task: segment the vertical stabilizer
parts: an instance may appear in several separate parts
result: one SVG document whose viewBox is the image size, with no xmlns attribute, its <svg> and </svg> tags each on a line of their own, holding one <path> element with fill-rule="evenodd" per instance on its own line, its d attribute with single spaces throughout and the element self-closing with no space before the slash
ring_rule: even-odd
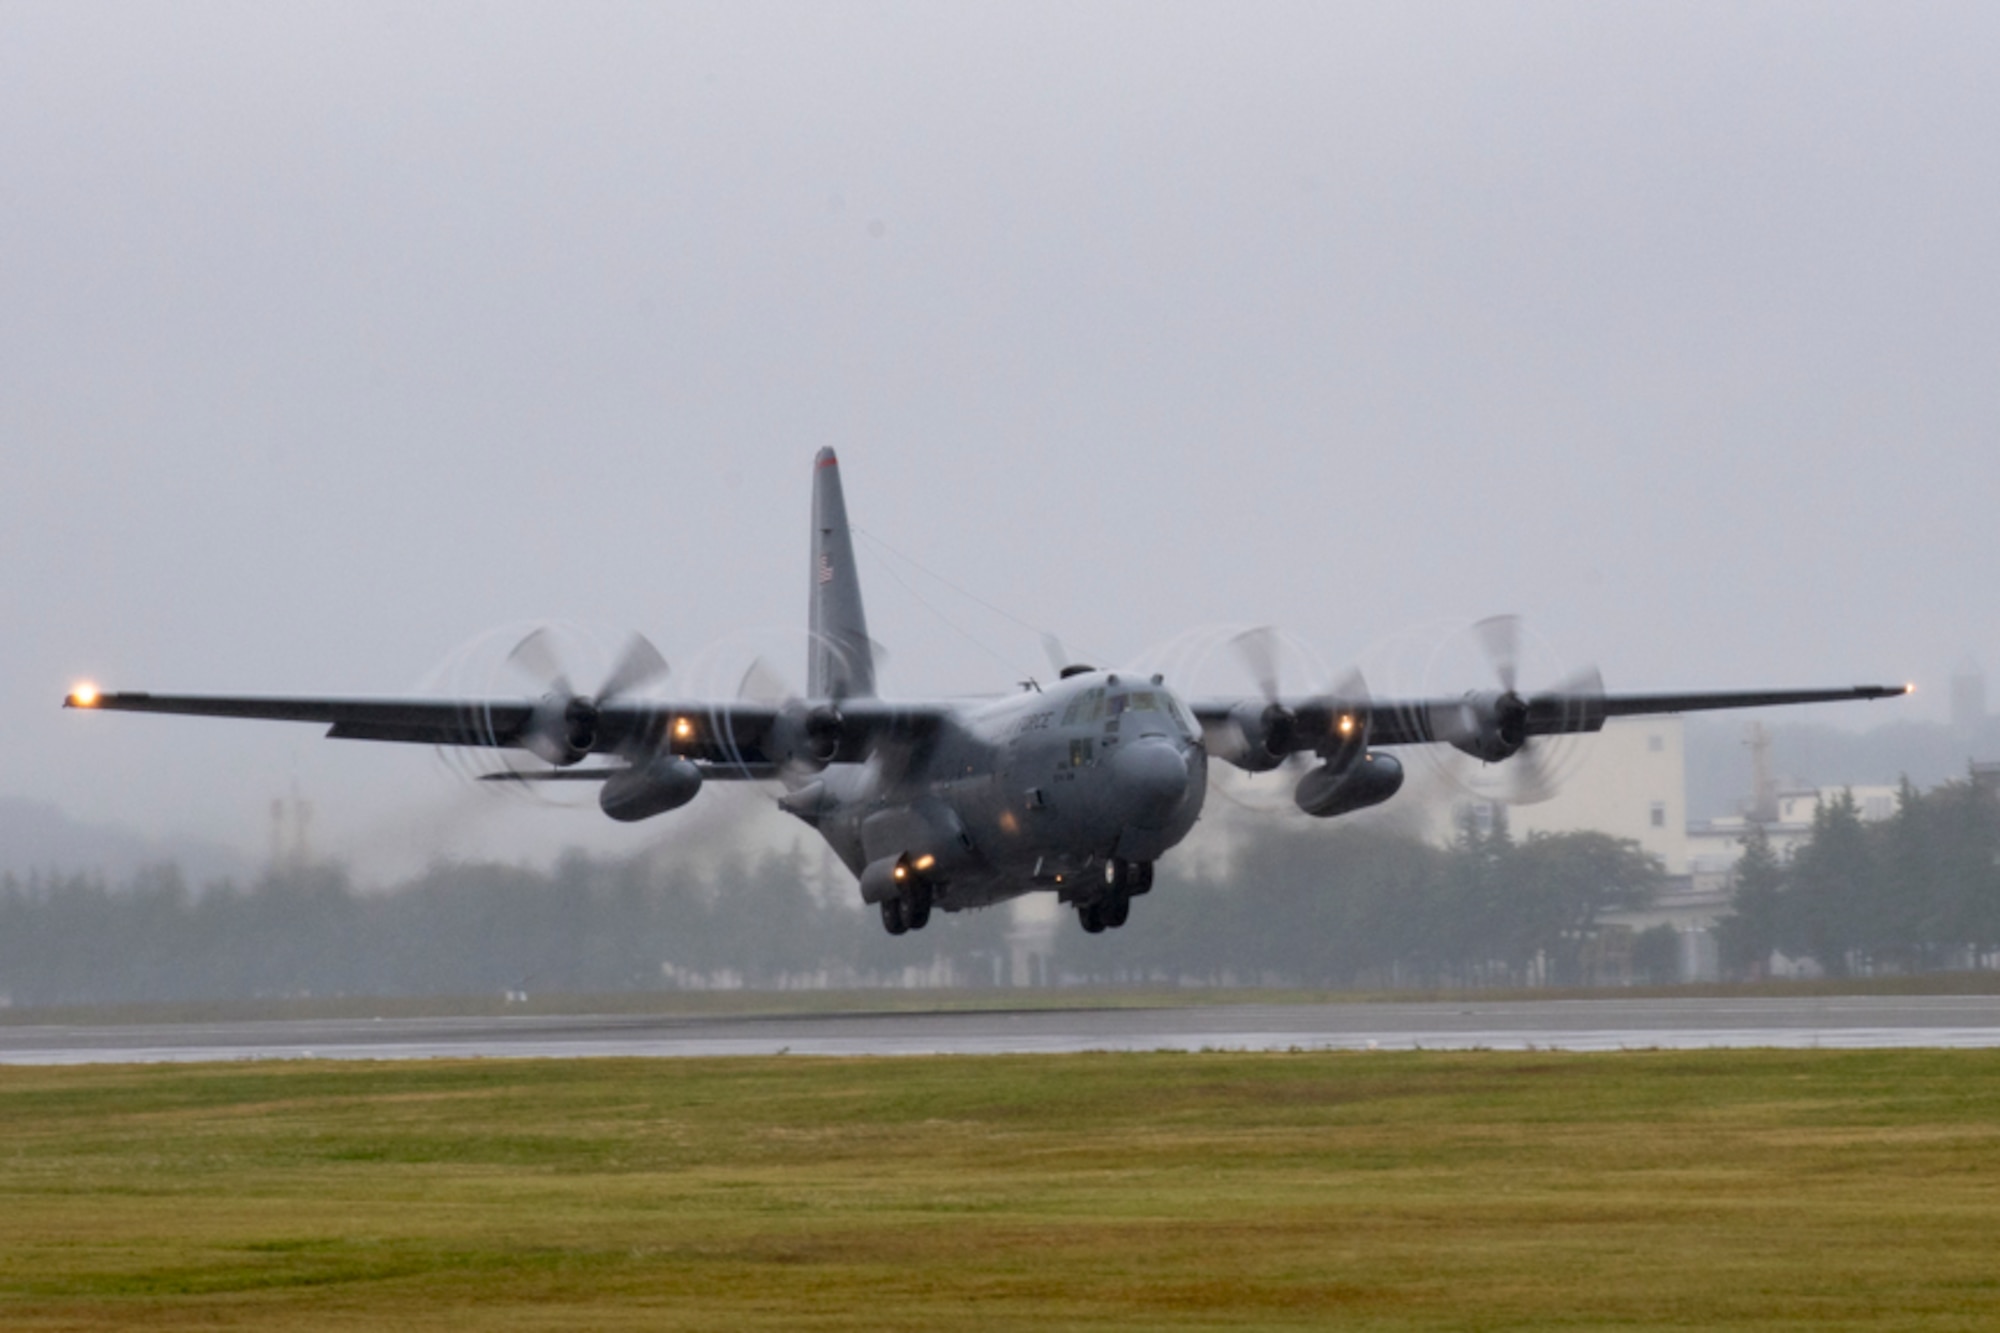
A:
<svg viewBox="0 0 2000 1333">
<path fill-rule="evenodd" d="M 836 456 L 832 448 L 822 448 L 816 455 L 812 507 L 812 562 L 809 609 L 808 696 L 814 698 L 875 696 L 874 669 Z"/>
</svg>

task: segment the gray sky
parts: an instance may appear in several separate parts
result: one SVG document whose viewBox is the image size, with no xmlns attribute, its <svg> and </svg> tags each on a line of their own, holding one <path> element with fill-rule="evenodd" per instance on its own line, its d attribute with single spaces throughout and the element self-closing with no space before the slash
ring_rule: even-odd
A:
<svg viewBox="0 0 2000 1333">
<path fill-rule="evenodd" d="M 1596 660 L 1612 689 L 1918 680 L 1911 716 L 1942 716 L 1944 677 L 1967 651 L 1999 668 L 2000 427 L 2000 11 L 1988 5 L 403 5 L 0 5 L 0 661 L 0 792 L 51 798 L 78 815 L 262 844 L 269 799 L 295 783 L 319 805 L 322 841 L 367 861 L 646 836 L 581 812 L 482 819 L 429 752 L 322 742 L 312 727 L 65 715 L 55 705 L 73 678 L 162 691 L 402 693 L 492 627 L 551 617 L 646 631 L 693 686 L 744 648 L 801 655 L 810 459 L 821 444 L 840 449 L 853 519 L 878 540 L 1095 659 L 1122 661 L 1195 624 L 1278 621 L 1332 663 L 1369 658 L 1408 627 L 1519 610 L 1566 661 Z M 1036 637 L 863 544 L 860 556 L 887 689 L 911 695 L 998 688 L 1044 666 Z"/>
</svg>

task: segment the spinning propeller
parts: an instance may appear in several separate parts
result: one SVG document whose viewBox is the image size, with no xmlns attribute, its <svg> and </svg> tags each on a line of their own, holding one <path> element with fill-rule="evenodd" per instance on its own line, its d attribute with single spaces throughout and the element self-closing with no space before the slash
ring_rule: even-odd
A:
<svg viewBox="0 0 2000 1333">
<path fill-rule="evenodd" d="M 1432 705 L 1423 721 L 1430 736 L 1483 764 L 1473 771 L 1434 750 L 1440 772 L 1454 785 L 1477 798 L 1515 804 L 1534 804 L 1551 798 L 1559 788 L 1566 760 L 1574 753 L 1571 734 L 1539 734 L 1546 731 L 1565 732 L 1601 710 L 1604 693 L 1601 676 L 1593 666 L 1573 673 L 1551 688 L 1524 697 L 1519 689 L 1523 627 L 1519 616 L 1505 615 L 1480 620 L 1470 630 L 1500 689 L 1474 692 L 1459 700 Z"/>
<path fill-rule="evenodd" d="M 594 697 L 577 694 L 546 627 L 537 627 L 520 640 L 506 658 L 508 665 L 543 687 L 544 692 L 523 735 L 523 747 L 558 768 L 575 764 L 592 751 L 600 737 L 603 706 L 665 678 L 669 669 L 665 659 L 643 635 L 633 634 Z"/>
<path fill-rule="evenodd" d="M 796 687 L 791 676 L 773 664 L 773 660 L 804 661 L 816 647 L 838 663 L 846 661 L 847 649 L 824 636 L 788 627 L 758 627 L 736 632 L 705 647 L 688 662 L 691 697 L 710 700 L 706 730 L 721 752 L 716 762 L 740 780 L 776 779 L 788 788 L 820 771 L 838 755 L 844 738 L 841 696 L 808 699 Z M 742 731 L 724 701 L 732 699 L 768 716 L 770 725 Z M 837 669 L 832 675 L 837 682 L 851 679 L 858 673 Z M 879 663 L 887 655 L 871 644 L 872 659 Z"/>
</svg>

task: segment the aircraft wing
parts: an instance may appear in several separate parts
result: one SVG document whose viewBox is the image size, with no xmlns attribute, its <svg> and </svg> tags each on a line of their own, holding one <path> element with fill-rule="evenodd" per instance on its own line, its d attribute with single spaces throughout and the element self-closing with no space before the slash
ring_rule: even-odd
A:
<svg viewBox="0 0 2000 1333">
<path fill-rule="evenodd" d="M 506 700 L 289 697 L 155 694 L 142 692 L 100 692 L 86 687 L 64 698 L 66 708 L 325 724 L 329 738 L 494 748 L 533 748 L 539 733 L 588 739 L 582 753 L 627 754 L 635 750 L 670 750 L 713 770 L 716 776 L 766 776 L 781 759 L 773 747 L 782 718 L 802 716 L 803 706 L 738 700 L 628 701 L 598 705 L 583 699 Z M 948 705 L 856 699 L 833 706 L 838 719 L 832 762 L 861 762 L 884 744 L 919 745 L 931 739 L 949 715 Z"/>
<path fill-rule="evenodd" d="M 429 744 L 488 746 L 514 744 L 533 714 L 533 705 L 517 699 L 500 702 L 425 699 L 268 697 L 264 696 L 164 695 L 141 692 L 105 693 L 81 689 L 64 698 L 65 708 L 319 723 L 329 726 L 329 736 Z"/>
<path fill-rule="evenodd" d="M 1858 685 L 1849 687 L 1814 689 L 1611 694 L 1592 691 L 1552 691 L 1522 696 L 1476 693 L 1454 698 L 1344 700 L 1328 695 L 1282 698 L 1271 702 L 1291 714 L 1288 749 L 1315 750 L 1330 737 L 1346 734 L 1341 721 L 1366 719 L 1368 744 L 1385 747 L 1461 739 L 1487 715 L 1514 709 L 1524 737 L 1598 731 L 1608 718 L 1880 699 L 1908 694 L 1909 686 Z M 1259 698 L 1201 700 L 1190 705 L 1206 732 L 1222 731 L 1247 719 L 1255 719 L 1272 705 Z"/>
<path fill-rule="evenodd" d="M 1868 700 L 1901 696 L 1909 692 L 1906 686 L 1863 686 L 1844 688 L 1617 694 L 1565 693 L 1550 692 L 1525 697 L 1527 736 L 1599 731 L 1607 718 Z M 1386 746 L 1449 740 L 1451 728 L 1440 720 L 1454 716 L 1465 703 L 1464 698 L 1399 702 L 1376 700 L 1367 705 L 1370 744 Z"/>
</svg>

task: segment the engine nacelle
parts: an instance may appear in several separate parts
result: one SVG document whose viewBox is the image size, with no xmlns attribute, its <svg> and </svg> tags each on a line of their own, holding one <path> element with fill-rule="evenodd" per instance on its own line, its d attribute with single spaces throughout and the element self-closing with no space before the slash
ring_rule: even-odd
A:
<svg viewBox="0 0 2000 1333">
<path fill-rule="evenodd" d="M 575 764 L 591 752 L 597 740 L 599 715 L 595 706 L 585 698 L 549 696 L 537 704 L 522 734 L 521 745 L 538 757 L 555 766 L 565 767 Z"/>
<path fill-rule="evenodd" d="M 828 703 L 809 708 L 799 705 L 787 706 L 774 720 L 769 739 L 770 756 L 774 762 L 808 771 L 818 771 L 831 762 L 839 751 L 843 735 L 843 724 L 839 712 Z"/>
<path fill-rule="evenodd" d="M 1241 741 L 1225 759 L 1248 772 L 1264 772 L 1276 767 L 1292 750 L 1297 731 L 1297 715 L 1279 702 L 1266 704 L 1244 703 L 1231 710 L 1230 720 Z"/>
<path fill-rule="evenodd" d="M 1301 779 L 1294 793 L 1295 802 L 1304 813 L 1317 818 L 1328 818 L 1382 803 L 1395 795 L 1403 783 L 1404 775 L 1400 761 L 1386 754 L 1368 752 L 1356 756 L 1343 767 L 1330 763 L 1314 768 Z"/>
<path fill-rule="evenodd" d="M 1502 761 L 1518 753 L 1527 740 L 1528 705 L 1518 694 L 1510 692 L 1469 694 L 1460 702 L 1433 710 L 1431 720 L 1432 735 L 1466 754 L 1489 763 Z"/>
<path fill-rule="evenodd" d="M 606 779 L 600 794 L 600 805 L 606 815 L 621 822 L 636 822 L 688 804 L 701 789 L 703 777 L 696 765 L 681 756 L 656 755 L 644 763 L 636 764 Z"/>
</svg>

